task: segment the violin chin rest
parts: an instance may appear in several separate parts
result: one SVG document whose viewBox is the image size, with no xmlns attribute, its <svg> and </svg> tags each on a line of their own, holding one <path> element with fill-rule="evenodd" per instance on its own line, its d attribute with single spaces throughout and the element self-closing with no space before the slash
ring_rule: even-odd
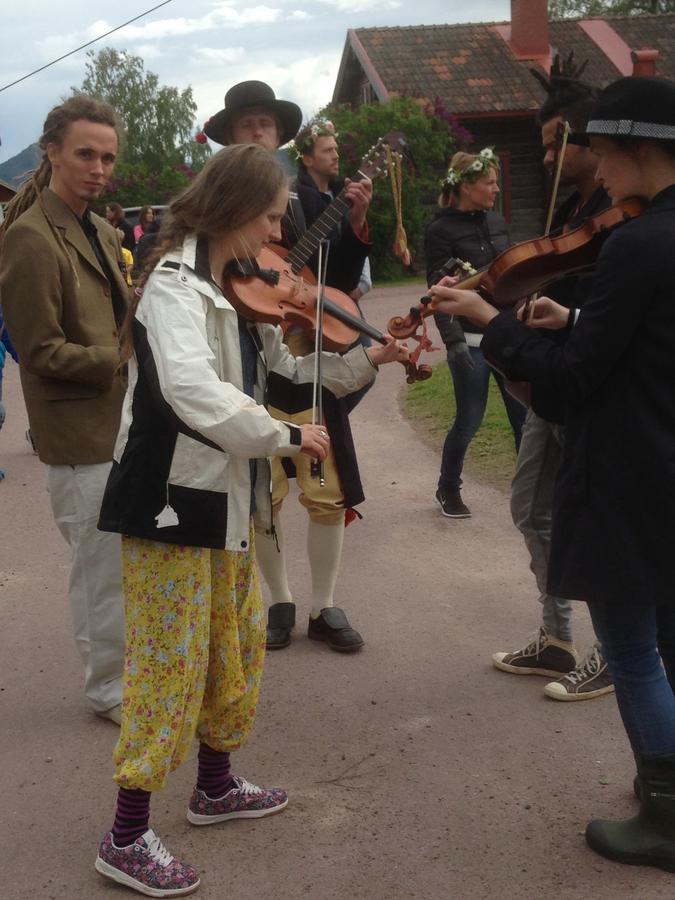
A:
<svg viewBox="0 0 675 900">
<path fill-rule="evenodd" d="M 278 285 L 280 280 L 280 272 L 275 269 L 258 269 L 255 273 L 255 275 L 269 285 L 274 286 Z"/>
</svg>

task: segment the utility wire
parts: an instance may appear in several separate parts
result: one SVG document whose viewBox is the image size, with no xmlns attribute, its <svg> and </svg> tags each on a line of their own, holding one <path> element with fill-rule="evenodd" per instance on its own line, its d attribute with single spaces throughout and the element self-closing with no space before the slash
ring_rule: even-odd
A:
<svg viewBox="0 0 675 900">
<path fill-rule="evenodd" d="M 97 42 L 130 24 L 146 16 L 156 10 L 173 1 L 171 0 L 162 0 L 164 1 L 129 20 L 101 35 L 33 71 L 12 82 L 0 87 L 0 92 L 5 90 L 52 66 L 62 60 Z"/>
</svg>

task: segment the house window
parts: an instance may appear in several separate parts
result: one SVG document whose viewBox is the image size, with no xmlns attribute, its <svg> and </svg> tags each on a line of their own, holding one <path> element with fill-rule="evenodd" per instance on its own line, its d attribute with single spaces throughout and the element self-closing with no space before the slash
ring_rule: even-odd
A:
<svg viewBox="0 0 675 900">
<path fill-rule="evenodd" d="M 361 105 L 367 105 L 371 104 L 375 102 L 375 98 L 372 86 L 369 81 L 364 81 L 361 86 Z"/>
</svg>

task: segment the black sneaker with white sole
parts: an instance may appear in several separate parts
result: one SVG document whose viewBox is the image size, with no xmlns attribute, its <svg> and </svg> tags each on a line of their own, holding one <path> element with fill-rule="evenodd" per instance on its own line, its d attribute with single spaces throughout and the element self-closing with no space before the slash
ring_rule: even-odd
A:
<svg viewBox="0 0 675 900">
<path fill-rule="evenodd" d="M 568 674 L 544 687 L 544 693 L 550 698 L 563 701 L 576 701 L 593 699 L 614 692 L 613 680 L 608 670 L 607 664 L 596 644 L 584 659 Z"/>
<path fill-rule="evenodd" d="M 536 635 L 521 649 L 510 652 L 501 651 L 493 654 L 492 659 L 496 668 L 514 674 L 522 675 L 559 676 L 565 673 L 569 673 L 576 667 L 578 660 L 575 649 L 571 643 L 559 640 L 546 632 L 545 628 L 541 627 Z"/>
<path fill-rule="evenodd" d="M 444 490 L 439 488 L 436 492 L 435 497 L 441 508 L 443 516 L 451 518 L 466 518 L 471 517 L 471 510 L 463 503 L 459 489 L 453 490 Z"/>
</svg>

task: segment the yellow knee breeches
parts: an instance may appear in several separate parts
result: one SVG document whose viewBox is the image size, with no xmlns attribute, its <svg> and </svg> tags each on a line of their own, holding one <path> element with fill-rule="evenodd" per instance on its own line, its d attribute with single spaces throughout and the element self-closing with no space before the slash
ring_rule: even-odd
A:
<svg viewBox="0 0 675 900">
<path fill-rule="evenodd" d="M 115 779 L 120 786 L 154 791 L 163 787 L 167 777 L 187 756 L 194 736 L 216 750 L 231 751 L 242 745 L 252 726 L 259 692 L 264 657 L 265 623 L 253 547 L 244 553 L 180 546 L 124 536 L 122 554 L 126 628 L 126 645 L 122 727 L 113 756 L 116 768 Z"/>
</svg>

